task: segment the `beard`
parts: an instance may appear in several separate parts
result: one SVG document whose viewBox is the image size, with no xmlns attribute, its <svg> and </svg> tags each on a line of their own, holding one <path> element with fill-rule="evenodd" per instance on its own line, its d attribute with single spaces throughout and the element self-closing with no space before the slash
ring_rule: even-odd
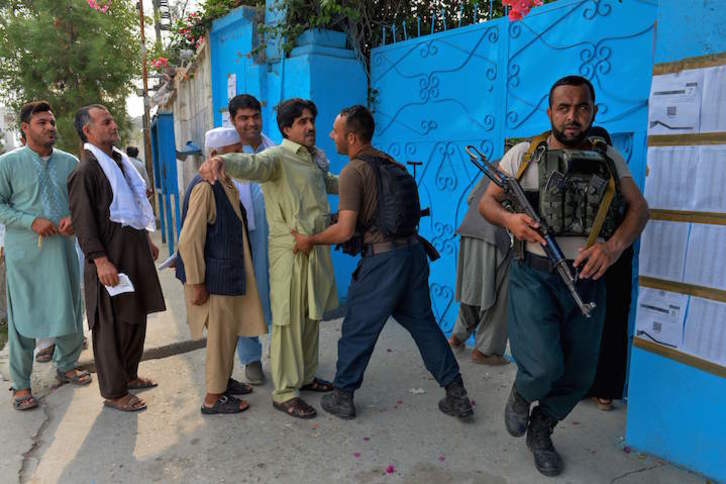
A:
<svg viewBox="0 0 726 484">
<path fill-rule="evenodd" d="M 576 137 L 567 137 L 564 132 L 559 130 L 553 125 L 551 127 L 552 135 L 562 144 L 570 148 L 574 148 L 580 146 L 587 137 L 591 125 L 585 129 L 580 132 Z M 573 127 L 578 128 L 580 127 L 579 123 L 575 123 L 565 127 L 566 130 L 569 127 Z"/>
</svg>

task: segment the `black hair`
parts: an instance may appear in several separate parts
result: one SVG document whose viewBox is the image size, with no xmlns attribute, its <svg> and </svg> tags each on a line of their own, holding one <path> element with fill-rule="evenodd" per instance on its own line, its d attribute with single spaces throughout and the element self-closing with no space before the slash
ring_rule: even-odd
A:
<svg viewBox="0 0 726 484">
<path fill-rule="evenodd" d="M 588 137 L 599 137 L 605 140 L 607 144 L 612 146 L 612 140 L 610 135 L 608 131 L 604 128 L 600 126 L 592 126 L 588 133 Z"/>
<path fill-rule="evenodd" d="M 277 122 L 280 132 L 285 139 L 287 137 L 282 129 L 290 127 L 293 125 L 295 119 L 300 117 L 305 109 L 310 110 L 314 119 L 317 117 L 317 110 L 316 106 L 312 101 L 299 98 L 293 98 L 282 102 L 276 107 L 277 115 Z"/>
<path fill-rule="evenodd" d="M 362 105 L 355 105 L 341 110 L 340 115 L 345 118 L 345 126 L 348 132 L 352 132 L 359 136 L 362 142 L 369 143 L 372 139 L 375 129 L 375 124 L 374 119 L 370 111 Z"/>
<path fill-rule="evenodd" d="M 32 115 L 43 112 L 52 112 L 51 106 L 48 102 L 43 100 L 40 100 L 27 103 L 22 106 L 20 112 L 20 123 L 30 123 Z"/>
<path fill-rule="evenodd" d="M 561 78 L 554 83 L 550 89 L 548 98 L 549 106 L 552 106 L 552 95 L 554 91 L 557 87 L 564 86 L 579 86 L 586 85 L 589 91 L 592 103 L 595 104 L 595 93 L 594 88 L 591 82 L 585 78 L 581 76 L 574 75 L 570 75 Z"/>
<path fill-rule="evenodd" d="M 78 135 L 82 142 L 86 142 L 87 138 L 83 132 L 83 127 L 89 124 L 91 120 L 90 111 L 92 109 L 97 109 L 108 110 L 106 107 L 100 104 L 90 104 L 79 109 L 76 113 L 74 120 L 74 126 Z"/>
<path fill-rule="evenodd" d="M 231 119 L 234 119 L 236 112 L 241 109 L 251 109 L 256 111 L 261 112 L 261 103 L 255 97 L 248 94 L 242 94 L 233 97 L 228 104 L 228 110 Z"/>
<path fill-rule="evenodd" d="M 134 158 L 138 157 L 139 151 L 138 147 L 132 146 L 127 146 L 126 148 L 126 152 L 127 156 Z"/>
</svg>

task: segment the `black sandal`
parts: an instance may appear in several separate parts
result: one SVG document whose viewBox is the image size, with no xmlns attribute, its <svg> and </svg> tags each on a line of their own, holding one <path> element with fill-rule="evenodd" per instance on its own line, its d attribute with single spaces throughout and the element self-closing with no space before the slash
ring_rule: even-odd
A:
<svg viewBox="0 0 726 484">
<path fill-rule="evenodd" d="M 226 391 L 223 393 L 226 395 L 243 395 L 248 394 L 253 392 L 253 389 L 251 385 L 237 381 L 231 378 L 228 381 L 228 385 Z"/>
<path fill-rule="evenodd" d="M 219 414 L 229 414 L 240 413 L 250 408 L 246 401 L 238 399 L 232 396 L 226 395 L 222 395 L 215 403 L 212 407 L 208 407 L 202 404 L 201 409 L 201 413 L 206 415 Z M 244 407 L 240 408 L 241 403 L 245 403 Z"/>
<path fill-rule="evenodd" d="M 92 378 L 89 372 L 85 370 L 81 370 L 76 368 L 68 371 L 76 371 L 72 377 L 68 377 L 64 372 L 58 369 L 56 371 L 56 377 L 59 382 L 63 384 L 70 383 L 75 385 L 82 386 L 90 384 L 92 380 Z"/>
<path fill-rule="evenodd" d="M 325 380 L 315 377 L 311 383 L 304 385 L 299 389 L 302 391 L 309 391 L 313 392 L 326 393 L 331 391 L 334 389 L 334 385 L 332 383 Z"/>
<path fill-rule="evenodd" d="M 286 413 L 291 416 L 303 419 L 309 419 L 315 417 L 317 414 L 316 410 L 299 397 L 296 397 L 283 402 L 277 402 L 273 401 L 273 407 L 276 409 Z"/>
</svg>

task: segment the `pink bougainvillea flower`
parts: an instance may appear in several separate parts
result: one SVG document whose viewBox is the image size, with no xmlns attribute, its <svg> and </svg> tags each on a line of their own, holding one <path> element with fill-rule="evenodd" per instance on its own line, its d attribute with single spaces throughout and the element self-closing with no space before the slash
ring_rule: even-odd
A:
<svg viewBox="0 0 726 484">
<path fill-rule="evenodd" d="M 393 474 L 395 471 L 395 467 L 392 465 L 388 465 L 385 470 L 386 474 Z"/>
<path fill-rule="evenodd" d="M 438 459 L 440 462 L 444 462 L 445 461 L 445 457 L 444 455 L 440 455 Z"/>
<path fill-rule="evenodd" d="M 509 11 L 508 17 L 510 21 L 517 21 L 522 19 L 523 17 L 522 13 L 517 10 L 513 9 Z"/>
<path fill-rule="evenodd" d="M 354 452 L 353 454 L 354 458 L 358 459 L 359 457 L 360 459 L 361 453 L 359 452 Z"/>
</svg>

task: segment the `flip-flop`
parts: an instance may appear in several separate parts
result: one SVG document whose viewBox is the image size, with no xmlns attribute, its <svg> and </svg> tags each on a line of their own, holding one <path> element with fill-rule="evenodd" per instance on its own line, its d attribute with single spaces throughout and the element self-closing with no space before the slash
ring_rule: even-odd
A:
<svg viewBox="0 0 726 484">
<path fill-rule="evenodd" d="M 69 383 L 80 386 L 84 386 L 90 384 L 92 380 L 92 378 L 89 372 L 85 370 L 81 370 L 76 368 L 75 373 L 72 377 L 68 377 L 63 371 L 56 369 L 56 377 L 61 384 Z"/>
<path fill-rule="evenodd" d="M 119 402 L 115 402 L 111 400 L 104 400 L 104 406 L 115 409 L 120 411 L 129 412 L 135 412 L 143 410 L 147 408 L 147 404 L 135 395 L 129 393 L 129 398 L 123 403 Z M 143 404 L 139 406 L 135 406 L 139 403 Z"/>
<path fill-rule="evenodd" d="M 231 414 L 244 412 L 249 409 L 249 405 L 245 400 L 241 400 L 229 395 L 222 395 L 215 403 L 212 407 L 208 407 L 202 404 L 201 409 L 201 413 L 206 415 L 219 414 Z M 245 405 L 240 408 L 241 402 Z"/>
<path fill-rule="evenodd" d="M 127 389 L 132 390 L 136 390 L 152 388 L 157 387 L 158 383 L 152 380 L 137 377 L 135 383 L 129 382 L 127 384 Z"/>
</svg>

